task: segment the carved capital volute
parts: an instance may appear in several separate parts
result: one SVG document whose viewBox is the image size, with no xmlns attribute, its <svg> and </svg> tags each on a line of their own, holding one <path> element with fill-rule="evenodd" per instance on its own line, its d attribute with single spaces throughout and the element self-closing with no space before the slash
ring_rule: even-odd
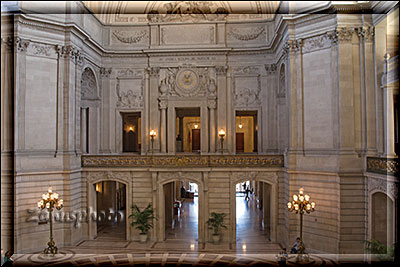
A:
<svg viewBox="0 0 400 267">
<path fill-rule="evenodd" d="M 337 41 L 342 42 L 351 42 L 353 34 L 354 34 L 354 30 L 353 28 L 339 27 L 335 30 L 336 39 Z"/>
<path fill-rule="evenodd" d="M 162 110 L 167 108 L 168 107 L 168 103 L 166 99 L 159 99 L 159 109 L 160 109 Z"/>
</svg>

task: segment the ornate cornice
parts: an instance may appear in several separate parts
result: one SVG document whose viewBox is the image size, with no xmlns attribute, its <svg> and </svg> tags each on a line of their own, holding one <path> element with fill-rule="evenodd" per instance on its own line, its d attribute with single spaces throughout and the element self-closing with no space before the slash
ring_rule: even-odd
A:
<svg viewBox="0 0 400 267">
<path fill-rule="evenodd" d="M 284 163 L 284 159 L 282 155 L 240 155 L 218 156 L 213 156 L 182 155 L 178 156 L 99 156 L 82 156 L 82 167 L 138 167 L 136 168 L 151 167 L 169 168 L 180 167 L 239 167 L 241 168 L 246 167 L 260 167 L 264 168 L 279 167 L 283 167 Z"/>
</svg>

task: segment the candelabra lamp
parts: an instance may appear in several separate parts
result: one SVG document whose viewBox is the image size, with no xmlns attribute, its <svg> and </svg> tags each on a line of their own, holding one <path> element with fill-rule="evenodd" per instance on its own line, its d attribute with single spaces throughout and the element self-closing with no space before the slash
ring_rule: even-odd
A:
<svg viewBox="0 0 400 267">
<path fill-rule="evenodd" d="M 222 129 L 220 129 L 218 133 L 219 137 L 220 137 L 221 149 L 221 154 L 223 154 L 223 146 L 224 138 L 226 134 L 224 130 Z"/>
<path fill-rule="evenodd" d="M 52 226 L 52 213 L 54 209 L 60 210 L 63 206 L 63 200 L 59 199 L 59 195 L 58 194 L 54 192 L 53 194 L 52 189 L 50 186 L 47 193 L 42 195 L 42 199 L 38 202 L 38 208 L 41 210 L 46 209 L 49 211 L 50 229 L 50 239 L 48 243 L 48 247 L 44 250 L 44 254 L 51 254 L 55 255 L 56 254 L 58 249 L 57 248 L 53 239 Z"/>
<path fill-rule="evenodd" d="M 150 133 L 151 142 L 152 152 L 152 156 L 153 158 L 154 148 L 154 139 L 157 133 L 155 132 L 157 131 L 151 130 Z"/>
<path fill-rule="evenodd" d="M 298 250 L 298 254 L 305 254 L 305 248 L 303 242 L 302 234 L 303 220 L 303 214 L 305 213 L 309 214 L 309 213 L 314 211 L 315 209 L 315 202 L 310 202 L 310 196 L 306 194 L 304 194 L 304 189 L 300 187 L 299 192 L 300 193 L 292 195 L 293 201 L 287 203 L 288 210 L 291 212 L 295 212 L 296 214 L 300 214 L 300 245 Z"/>
</svg>

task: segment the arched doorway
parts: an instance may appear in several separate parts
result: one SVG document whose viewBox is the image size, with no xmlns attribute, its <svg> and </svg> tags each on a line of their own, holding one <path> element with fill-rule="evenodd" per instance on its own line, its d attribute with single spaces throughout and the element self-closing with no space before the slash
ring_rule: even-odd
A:
<svg viewBox="0 0 400 267">
<path fill-rule="evenodd" d="M 236 207 L 235 209 L 236 213 L 236 242 L 241 243 L 262 242 L 271 241 L 271 185 L 267 183 L 253 180 L 251 181 L 247 180 L 236 184 L 235 189 L 236 195 L 235 199 Z"/>
<path fill-rule="evenodd" d="M 371 209 L 371 238 L 378 241 L 387 246 L 393 245 L 394 241 L 394 204 L 393 200 L 384 193 L 380 192 L 375 192 L 377 193 L 372 194 Z"/>
<path fill-rule="evenodd" d="M 157 222 L 156 232 L 157 230 L 157 241 L 161 242 L 168 241 L 175 242 L 178 240 L 182 241 L 182 244 L 190 244 L 191 249 L 195 248 L 199 244 L 205 242 L 204 196 L 203 184 L 201 180 L 201 173 L 194 173 L 185 177 L 184 173 L 179 172 L 177 173 L 158 173 L 158 197 Z M 183 213 L 178 215 L 174 214 L 174 203 L 176 199 L 182 203 Z M 187 194 L 185 198 L 182 198 L 181 190 L 183 184 Z"/>
<path fill-rule="evenodd" d="M 125 240 L 126 238 L 126 185 L 122 183 L 114 181 L 102 181 L 95 184 L 96 198 L 96 210 L 97 216 L 96 225 L 98 238 L 108 238 Z"/>
<path fill-rule="evenodd" d="M 194 183 L 187 180 L 176 180 L 163 185 L 164 190 L 165 208 L 165 240 L 182 240 L 189 241 L 192 243 L 198 242 L 198 188 L 197 183 Z"/>
<path fill-rule="evenodd" d="M 230 218 L 232 222 L 232 228 L 231 243 L 234 243 L 238 249 L 245 246 L 249 243 L 273 243 L 277 242 L 278 206 L 278 177 L 276 173 L 265 173 L 261 174 L 256 172 L 238 172 L 232 174 L 231 185 L 231 210 L 233 211 Z M 243 193 L 243 186 L 244 182 L 252 191 L 249 195 L 249 201 L 245 200 L 245 193 Z"/>
</svg>

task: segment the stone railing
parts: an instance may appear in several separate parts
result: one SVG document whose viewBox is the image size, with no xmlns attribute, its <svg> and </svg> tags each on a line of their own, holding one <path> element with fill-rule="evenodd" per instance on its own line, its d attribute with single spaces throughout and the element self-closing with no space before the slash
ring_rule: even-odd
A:
<svg viewBox="0 0 400 267">
<path fill-rule="evenodd" d="M 391 175 L 395 176 L 399 171 L 399 163 L 397 158 L 387 158 L 371 157 L 367 157 L 367 171 L 375 173 Z"/>
<path fill-rule="evenodd" d="M 129 155 L 120 155 L 116 156 L 108 155 L 102 155 L 90 156 L 82 156 L 82 167 L 150 167 L 170 168 L 177 167 L 284 167 L 284 159 L 283 155 L 223 155 L 219 156 L 215 155 L 186 155 L 164 156 L 157 155 L 153 157 L 149 156 Z"/>
</svg>

